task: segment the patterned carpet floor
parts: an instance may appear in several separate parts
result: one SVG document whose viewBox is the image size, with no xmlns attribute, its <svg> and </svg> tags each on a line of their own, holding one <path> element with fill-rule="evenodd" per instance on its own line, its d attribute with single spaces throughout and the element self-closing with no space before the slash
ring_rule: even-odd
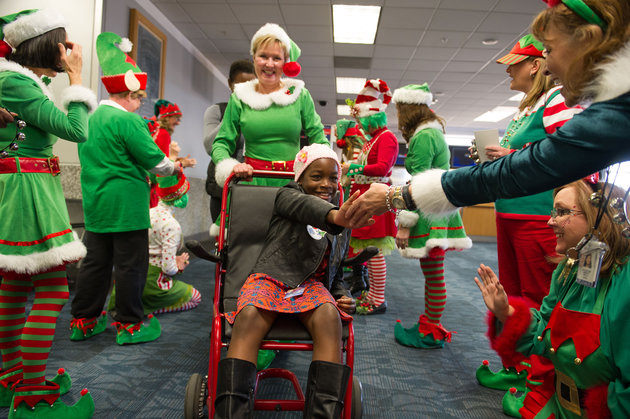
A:
<svg viewBox="0 0 630 419">
<path fill-rule="evenodd" d="M 393 336 L 394 323 L 400 319 L 406 327 L 414 323 L 423 309 L 424 284 L 418 261 L 402 259 L 397 252 L 387 256 L 388 279 L 386 293 L 389 308 L 385 314 L 372 316 L 355 316 L 355 373 L 363 386 L 363 418 L 504 418 L 500 406 L 503 392 L 482 388 L 476 382 L 474 372 L 484 359 L 489 359 L 493 369 L 499 369 L 499 357 L 490 349 L 486 336 L 485 306 L 473 279 L 479 262 L 496 268 L 496 244 L 480 242 L 465 252 L 449 252 L 446 257 L 446 277 L 448 297 L 443 323 L 447 329 L 457 332 L 444 349 L 422 350 L 397 345 Z M 79 399 L 81 388 L 88 388 L 94 398 L 96 409 L 95 418 L 181 418 L 183 414 L 185 387 L 191 373 L 207 374 L 208 363 L 211 299 L 214 281 L 214 264 L 194 258 L 181 279 L 194 285 L 203 295 L 202 305 L 192 311 L 158 316 L 162 326 L 162 336 L 155 342 L 140 345 L 120 346 L 115 344 L 115 328 L 110 325 L 105 332 L 87 341 L 71 342 L 69 338 L 70 304 L 65 305 L 58 322 L 57 332 L 48 366 L 48 376 L 52 377 L 58 368 L 64 367 L 73 378 L 73 388 L 61 399 L 69 405 Z M 272 366 L 292 368 L 304 386 L 311 354 L 296 352 L 279 354 Z M 259 389 L 261 396 L 289 395 L 289 386 L 272 379 Z M 301 418 L 301 413 L 260 412 L 256 418 Z M 6 416 L 9 409 L 0 409 L 0 415 Z"/>
</svg>

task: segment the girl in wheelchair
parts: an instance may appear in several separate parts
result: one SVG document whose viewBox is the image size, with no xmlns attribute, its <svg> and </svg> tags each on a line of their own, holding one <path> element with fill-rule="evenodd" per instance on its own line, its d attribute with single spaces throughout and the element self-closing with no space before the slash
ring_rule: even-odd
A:
<svg viewBox="0 0 630 419">
<path fill-rule="evenodd" d="M 226 359 L 220 360 L 215 406 L 215 418 L 237 418 L 252 417 L 257 354 L 260 344 L 279 314 L 295 314 L 311 335 L 313 342 L 312 362 L 309 368 L 304 413 L 305 418 L 336 418 L 340 414 L 351 368 L 342 363 L 342 321 L 348 321 L 356 308 L 349 292 L 343 288 L 341 263 L 347 251 L 347 236 L 343 234 L 348 224 L 344 213 L 358 194 L 354 195 L 339 208 L 331 203 L 336 195 L 340 165 L 336 154 L 329 146 L 314 144 L 301 149 L 295 160 L 295 180 L 279 190 L 275 199 L 274 211 L 262 251 L 250 275 L 240 291 L 236 312 L 226 313 L 226 320 L 234 325 Z"/>
</svg>

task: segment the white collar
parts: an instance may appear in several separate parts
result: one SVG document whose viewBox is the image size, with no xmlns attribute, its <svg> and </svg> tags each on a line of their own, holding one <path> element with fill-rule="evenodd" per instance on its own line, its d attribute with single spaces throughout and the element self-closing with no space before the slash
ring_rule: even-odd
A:
<svg viewBox="0 0 630 419">
<path fill-rule="evenodd" d="M 612 58 L 598 67 L 599 73 L 595 78 L 593 82 L 586 90 L 586 98 L 593 98 L 593 102 L 601 102 L 613 99 L 621 95 L 630 91 L 630 76 L 627 69 L 630 68 L 630 40 L 615 53 Z"/>
<path fill-rule="evenodd" d="M 125 112 L 128 112 L 125 108 L 116 102 L 108 99 L 104 99 L 99 102 L 99 106 L 103 105 L 110 106 L 116 108 Z"/>
<path fill-rule="evenodd" d="M 295 102 L 299 97 L 304 86 L 304 82 L 296 79 L 282 79 L 281 81 L 285 86 L 281 89 L 268 94 L 263 94 L 256 91 L 256 87 L 260 81 L 256 79 L 247 82 L 236 84 L 234 88 L 234 93 L 238 99 L 253 109 L 258 110 L 264 110 L 268 108 L 274 103 L 280 106 L 286 106 Z"/>
<path fill-rule="evenodd" d="M 425 129 L 433 128 L 438 130 L 442 133 L 443 128 L 440 123 L 436 120 L 434 120 L 422 124 L 417 127 L 412 136 L 413 137 L 414 136 L 421 131 Z"/>
<path fill-rule="evenodd" d="M 39 85 L 43 92 L 50 100 L 55 100 L 51 92 L 38 76 L 31 70 L 17 63 L 1 58 L 0 61 L 0 72 L 5 71 L 10 71 L 22 74 L 32 79 Z"/>
</svg>

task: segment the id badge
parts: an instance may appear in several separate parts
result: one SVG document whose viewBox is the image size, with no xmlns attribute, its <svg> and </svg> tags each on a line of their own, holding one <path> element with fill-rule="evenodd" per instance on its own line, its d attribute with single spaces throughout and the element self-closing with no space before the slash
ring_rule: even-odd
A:
<svg viewBox="0 0 630 419">
<path fill-rule="evenodd" d="M 304 293 L 305 289 L 304 287 L 300 287 L 287 291 L 285 294 L 284 299 L 289 299 L 294 297 L 298 297 L 302 295 Z"/>
<path fill-rule="evenodd" d="M 576 282 L 587 287 L 595 288 L 597 284 L 603 258 L 608 248 L 606 244 L 593 237 L 579 250 L 578 272 L 577 270 Z"/>
<path fill-rule="evenodd" d="M 325 237 L 326 233 L 326 231 L 317 228 L 310 225 L 306 226 L 308 234 L 315 240 L 320 240 Z"/>
</svg>

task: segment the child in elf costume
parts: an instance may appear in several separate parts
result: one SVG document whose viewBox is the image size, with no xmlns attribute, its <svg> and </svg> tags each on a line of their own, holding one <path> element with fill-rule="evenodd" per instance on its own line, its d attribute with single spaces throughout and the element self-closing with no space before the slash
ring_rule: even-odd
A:
<svg viewBox="0 0 630 419">
<path fill-rule="evenodd" d="M 363 130 L 371 137 L 363 146 L 356 163 L 345 163 L 343 167 L 344 173 L 353 180 L 351 194 L 358 190 L 362 193 L 368 190 L 371 184 L 376 182 L 390 184 L 389 178 L 398 155 L 398 141 L 394 134 L 387 129 L 387 118 L 384 111 L 392 96 L 386 82 L 379 79 L 367 80 L 364 87 L 357 97 L 352 112 Z M 379 247 L 379 253 L 368 261 L 369 291 L 362 294 L 357 300 L 357 314 L 380 314 L 386 312 L 387 304 L 385 300 L 386 266 L 384 255 L 395 248 L 396 225 L 394 212 L 389 211 L 375 218 L 375 224 L 361 228 L 353 229 L 350 244 L 353 249 L 362 250 L 369 246 Z M 378 99 L 382 93 L 383 100 Z"/>
<path fill-rule="evenodd" d="M 56 377 L 49 381 L 45 377 L 48 358 L 55 332 L 57 318 L 69 295 L 65 266 L 86 256 L 85 247 L 72 232 L 59 176 L 59 159 L 51 153 L 58 136 L 77 143 L 86 142 L 88 135 L 88 112 L 96 109 L 96 98 L 93 92 L 81 86 L 81 46 L 67 40 L 64 18 L 54 10 L 26 10 L 0 19 L 0 105 L 15 113 L 15 121 L 0 133 L 0 213 L 4 216 L 0 234 L 0 350 L 2 354 L 2 369 L 0 373 L 0 407 L 10 407 L 9 417 L 90 418 L 94 411 L 94 404 L 88 390 L 74 406 L 67 406 L 60 399 L 60 395 L 69 391 L 71 384 L 70 376 L 61 369 Z M 70 85 L 64 92 L 63 102 L 67 110 L 67 115 L 56 107 L 46 83 L 60 71 L 68 73 Z M 33 289 L 35 293 L 30 312 L 26 315 L 27 297 Z M 66 48 L 73 50 L 68 55 Z"/>
<path fill-rule="evenodd" d="M 399 225 L 396 241 L 402 256 L 411 259 L 419 259 L 422 272 L 425 278 L 425 311 L 411 328 L 404 328 L 400 322 L 395 323 L 395 340 L 403 345 L 421 348 L 440 348 L 451 339 L 451 333 L 443 327 L 440 321 L 446 304 L 446 291 L 444 267 L 444 258 L 446 251 L 469 249 L 473 243 L 466 235 L 459 213 L 443 218 L 430 220 L 418 211 L 402 210 L 398 216 Z M 408 144 L 408 152 L 405 162 L 405 166 L 410 175 L 433 168 L 450 169 L 450 152 L 444 137 L 444 120 L 433 112 L 430 107 L 433 98 L 428 86 L 425 82 L 422 86 L 414 84 L 395 90 L 393 97 L 398 113 L 398 126 Z"/>
</svg>

